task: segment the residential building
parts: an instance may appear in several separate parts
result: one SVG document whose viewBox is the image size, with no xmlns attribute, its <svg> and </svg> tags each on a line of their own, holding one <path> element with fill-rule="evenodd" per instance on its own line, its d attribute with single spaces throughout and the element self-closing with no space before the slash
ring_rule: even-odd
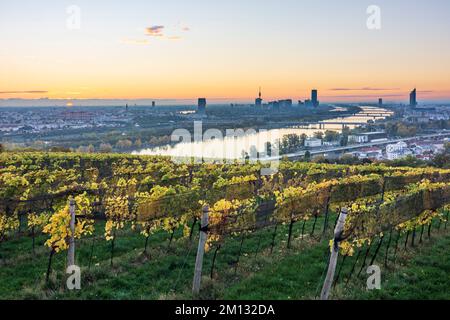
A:
<svg viewBox="0 0 450 320">
<path fill-rule="evenodd" d="M 382 149 L 375 147 L 371 147 L 373 148 L 367 148 L 361 149 L 358 153 L 358 158 L 361 159 L 383 160 L 383 153 Z"/>
<path fill-rule="evenodd" d="M 394 160 L 403 158 L 409 155 L 412 155 L 413 153 L 409 148 L 408 150 L 408 145 L 404 142 L 398 142 L 397 144 L 393 144 L 387 145 L 386 150 L 386 158 L 389 160 Z"/>
</svg>

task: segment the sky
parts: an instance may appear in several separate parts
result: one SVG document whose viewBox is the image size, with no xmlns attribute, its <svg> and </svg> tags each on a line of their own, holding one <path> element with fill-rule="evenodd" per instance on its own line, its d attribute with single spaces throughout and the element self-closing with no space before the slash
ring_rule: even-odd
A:
<svg viewBox="0 0 450 320">
<path fill-rule="evenodd" d="M 264 100 L 290 98 L 295 100 L 308 98 L 312 88 L 319 89 L 319 100 L 327 102 L 354 101 L 373 101 L 381 97 L 388 101 L 408 102 L 408 93 L 417 86 L 419 101 L 450 101 L 450 0 L 413 1 L 409 0 L 226 0 L 126 0 L 0 0 L 0 99 L 195 99 L 199 97 L 221 101 L 250 101 L 256 97 L 260 85 Z M 380 9 L 380 29 L 369 29 L 367 7 L 377 5 Z"/>
</svg>

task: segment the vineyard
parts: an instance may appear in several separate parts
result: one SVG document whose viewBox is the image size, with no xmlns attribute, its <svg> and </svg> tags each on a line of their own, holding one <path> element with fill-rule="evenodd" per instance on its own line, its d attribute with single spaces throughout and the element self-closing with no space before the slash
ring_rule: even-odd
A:
<svg viewBox="0 0 450 320">
<path fill-rule="evenodd" d="M 330 258 L 330 251 L 339 256 L 335 275 L 331 280 L 331 298 L 346 298 L 345 292 L 366 281 L 366 267 L 376 264 L 387 270 L 395 270 L 395 265 L 432 245 L 431 240 L 446 241 L 450 204 L 450 169 L 391 167 L 376 164 L 353 166 L 282 161 L 277 172 L 269 176 L 261 175 L 264 163 L 176 163 L 169 158 L 119 155 L 44 153 L 2 153 L 0 157 L 0 298 L 72 299 L 87 298 L 105 299 L 262 298 L 247 292 L 257 283 L 265 297 L 292 298 L 288 295 L 275 295 L 284 291 L 268 280 L 272 276 L 268 270 L 276 270 L 283 279 L 283 268 L 296 270 L 296 279 L 289 279 L 287 270 L 285 285 L 302 286 L 305 291 L 295 298 L 319 298 Z M 82 290 L 66 290 L 66 267 L 77 264 L 82 270 Z M 333 234 L 343 222 L 339 233 Z"/>
</svg>

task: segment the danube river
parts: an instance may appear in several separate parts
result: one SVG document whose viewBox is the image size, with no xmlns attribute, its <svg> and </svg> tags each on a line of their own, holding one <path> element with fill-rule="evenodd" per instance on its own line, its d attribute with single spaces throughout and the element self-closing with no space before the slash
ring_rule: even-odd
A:
<svg viewBox="0 0 450 320">
<path fill-rule="evenodd" d="M 324 132 L 328 130 L 341 132 L 342 128 L 342 124 L 323 124 L 321 125 L 311 125 L 306 128 L 287 128 L 241 132 L 238 134 L 227 135 L 223 136 L 217 132 L 209 132 L 212 134 L 196 138 L 188 136 L 181 142 L 174 145 L 170 145 L 154 148 L 138 150 L 132 153 L 139 155 L 159 155 L 170 156 L 176 158 L 188 158 L 221 159 L 242 159 L 248 154 L 254 154 L 258 152 L 263 155 L 266 151 L 268 141 L 274 145 L 286 135 L 291 134 L 305 134 L 310 137 L 319 131 Z M 347 123 L 349 128 L 354 128 L 372 121 L 384 119 L 393 113 L 389 110 L 372 107 L 361 107 L 362 111 L 358 115 L 342 118 L 338 118 L 326 120 L 324 122 L 338 123 L 341 122 Z M 174 141 L 180 141 L 175 138 Z"/>
</svg>

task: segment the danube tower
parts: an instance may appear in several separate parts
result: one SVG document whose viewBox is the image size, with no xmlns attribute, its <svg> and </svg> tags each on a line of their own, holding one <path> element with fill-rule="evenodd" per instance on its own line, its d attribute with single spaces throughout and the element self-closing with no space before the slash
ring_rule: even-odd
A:
<svg viewBox="0 0 450 320">
<path fill-rule="evenodd" d="M 259 94 L 258 98 L 255 99 L 255 106 L 257 107 L 261 107 L 262 105 L 263 98 L 262 100 L 261 86 L 259 89 Z"/>
</svg>

